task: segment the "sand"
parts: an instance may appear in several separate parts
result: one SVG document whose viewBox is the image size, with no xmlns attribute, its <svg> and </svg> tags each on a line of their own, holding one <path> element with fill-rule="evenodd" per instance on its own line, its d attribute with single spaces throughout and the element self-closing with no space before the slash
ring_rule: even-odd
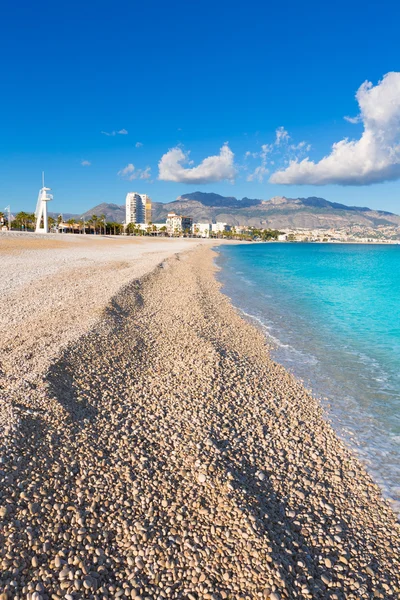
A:
<svg viewBox="0 0 400 600">
<path fill-rule="evenodd" d="M 96 259 L 89 253 L 91 265 L 82 267 L 80 249 L 57 250 L 53 257 L 62 269 L 47 273 L 40 260 L 48 248 L 29 258 L 31 267 L 41 272 L 45 294 L 28 274 L 9 291 L 14 300 L 2 312 L 12 319 L 12 306 L 22 317 L 14 321 L 18 337 L 8 339 L 3 365 L 4 399 L 14 418 L 0 456 L 0 598 L 75 598 L 171 598 L 217 600 L 225 598 L 319 599 L 400 598 L 400 529 L 395 515 L 357 459 L 339 440 L 323 416 L 321 407 L 292 376 L 270 359 L 265 338 L 233 309 L 214 278 L 213 251 L 205 245 L 176 256 L 179 240 L 171 253 L 171 246 L 146 257 L 122 246 L 129 259 L 118 254 Z M 39 299 L 46 304 L 47 321 L 29 321 L 29 334 L 23 331 L 30 300 L 36 306 Z M 74 332 L 57 346 L 55 339 L 63 322 Z M 20 254 L 8 254 L 12 266 Z M 160 265 L 149 272 L 151 259 Z M 129 260 L 147 263 L 133 267 Z M 26 343 L 33 355 L 26 355 Z"/>
</svg>

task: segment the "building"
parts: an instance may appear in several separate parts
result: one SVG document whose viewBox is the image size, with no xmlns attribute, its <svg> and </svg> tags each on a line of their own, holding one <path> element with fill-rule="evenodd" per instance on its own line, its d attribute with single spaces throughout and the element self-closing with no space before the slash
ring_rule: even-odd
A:
<svg viewBox="0 0 400 600">
<path fill-rule="evenodd" d="M 193 223 L 193 219 L 191 217 L 180 215 L 175 214 L 177 213 L 168 213 L 166 223 L 167 231 L 169 235 L 178 235 L 187 232 L 191 232 Z"/>
<path fill-rule="evenodd" d="M 164 223 L 152 223 L 151 225 L 147 224 L 139 224 L 138 230 L 139 229 L 142 231 L 147 233 L 147 232 L 151 231 L 152 234 L 157 235 L 161 235 L 166 233 L 166 224 Z"/>
<path fill-rule="evenodd" d="M 212 224 L 212 232 L 216 234 L 217 234 L 229 231 L 231 230 L 231 226 L 226 223 L 218 222 L 214 224 Z"/>
<path fill-rule="evenodd" d="M 194 223 L 192 227 L 193 234 L 199 237 L 205 238 L 209 238 L 211 234 L 212 230 L 212 224 L 210 223 Z"/>
<path fill-rule="evenodd" d="M 151 222 L 151 209 L 152 211 L 151 199 L 145 194 L 140 194 L 136 192 L 127 193 L 126 200 L 126 215 L 125 224 L 127 225 L 130 223 L 143 224 Z"/>
<path fill-rule="evenodd" d="M 151 198 L 146 195 L 142 195 L 145 196 L 145 223 L 148 224 L 152 222 L 152 205 Z"/>
</svg>

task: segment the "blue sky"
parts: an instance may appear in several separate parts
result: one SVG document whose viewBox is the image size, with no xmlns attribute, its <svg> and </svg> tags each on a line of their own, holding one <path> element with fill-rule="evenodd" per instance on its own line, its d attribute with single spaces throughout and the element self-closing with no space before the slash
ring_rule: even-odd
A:
<svg viewBox="0 0 400 600">
<path fill-rule="evenodd" d="M 185 2 L 45 2 L 29 3 L 25 0 L 19 3 L 3 3 L 0 28 L 1 69 L 0 206 L 10 204 L 13 209 L 34 210 L 43 168 L 54 195 L 53 211 L 82 212 L 101 202 L 123 203 L 127 191 L 147 192 L 155 201 L 171 201 L 182 193 L 200 190 L 241 197 L 268 198 L 278 194 L 292 197 L 316 195 L 335 201 L 400 212 L 400 93 L 399 4 L 385 1 L 374 5 L 363 2 L 291 2 L 281 3 L 217 1 Z M 332 145 L 348 138 L 356 143 L 345 142 L 332 154 Z M 361 88 L 357 102 L 355 94 L 366 80 L 374 87 Z M 358 118 L 359 122 L 347 122 L 344 117 Z"/>
</svg>

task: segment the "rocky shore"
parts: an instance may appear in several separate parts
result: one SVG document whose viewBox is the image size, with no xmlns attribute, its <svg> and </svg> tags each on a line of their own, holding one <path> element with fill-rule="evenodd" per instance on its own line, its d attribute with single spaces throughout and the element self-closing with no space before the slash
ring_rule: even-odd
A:
<svg viewBox="0 0 400 600">
<path fill-rule="evenodd" d="M 235 312 L 213 276 L 213 251 L 206 246 L 166 260 L 153 272 L 127 284 L 111 300 L 94 326 L 62 350 L 38 376 L 25 376 L 8 390 L 8 404 L 17 416 L 0 445 L 0 599 L 123 598 L 208 600 L 235 599 L 363 599 L 400 597 L 400 525 L 387 502 L 353 454 L 345 448 L 323 416 L 319 405 L 290 374 L 270 359 L 264 336 Z"/>
</svg>

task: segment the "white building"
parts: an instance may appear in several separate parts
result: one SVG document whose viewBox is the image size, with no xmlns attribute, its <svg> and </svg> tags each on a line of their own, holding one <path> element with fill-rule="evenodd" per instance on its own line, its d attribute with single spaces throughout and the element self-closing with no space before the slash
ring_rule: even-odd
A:
<svg viewBox="0 0 400 600">
<path fill-rule="evenodd" d="M 125 224 L 127 225 L 130 223 L 143 224 L 151 222 L 151 199 L 146 194 L 142 194 L 135 192 L 127 193 L 126 200 L 126 215 Z"/>
<path fill-rule="evenodd" d="M 214 224 L 212 224 L 212 232 L 217 234 L 220 233 L 226 232 L 231 230 L 231 226 L 226 223 L 218 222 Z"/>
<path fill-rule="evenodd" d="M 166 222 L 167 231 L 169 235 L 178 235 L 187 231 L 191 232 L 193 223 L 193 218 L 181 215 L 177 215 L 176 213 L 168 213 L 167 217 Z"/>
<path fill-rule="evenodd" d="M 194 223 L 192 227 L 193 234 L 204 238 L 209 238 L 212 231 L 212 224 L 210 223 Z"/>
</svg>

